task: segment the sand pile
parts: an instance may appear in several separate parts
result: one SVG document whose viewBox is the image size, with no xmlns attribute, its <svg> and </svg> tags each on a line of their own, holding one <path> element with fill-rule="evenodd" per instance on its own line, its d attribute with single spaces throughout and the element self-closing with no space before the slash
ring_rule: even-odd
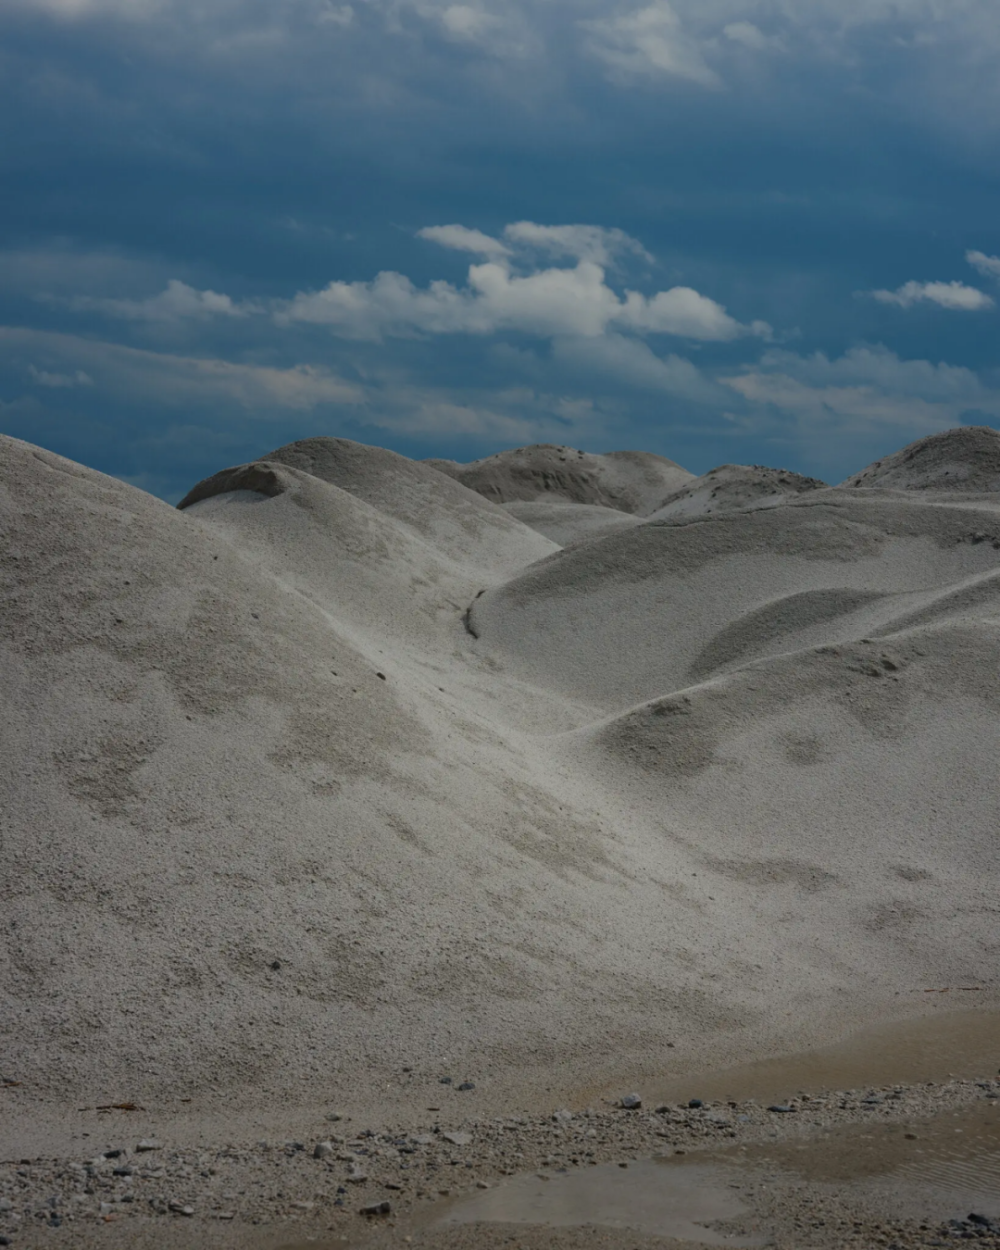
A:
<svg viewBox="0 0 1000 1250">
<path fill-rule="evenodd" d="M 538 500 L 533 502 L 517 501 L 502 505 L 506 512 L 562 547 L 641 523 L 644 518 L 606 506 Z"/>
<path fill-rule="evenodd" d="M 0 1074 L 22 1081 L 23 1107 L 174 1097 L 179 1087 L 226 1113 L 350 1100 L 371 1109 L 403 1069 L 422 1107 L 442 1070 L 474 1078 L 477 1099 L 530 1098 L 539 1106 L 606 1078 L 803 1044 L 836 1028 L 924 1007 L 926 986 L 993 984 L 997 953 L 1000 529 L 996 495 L 949 502 L 851 489 L 809 490 L 774 505 L 688 519 L 636 521 L 562 549 L 498 505 L 430 466 L 339 439 L 311 439 L 208 479 L 176 511 L 138 490 L 12 439 L 0 440 L 0 644 L 3 656 Z M 966 461 L 973 482 L 979 431 L 957 431 L 923 454 Z M 649 507 L 665 498 L 656 458 L 637 458 Z"/>
<path fill-rule="evenodd" d="M 613 508 L 623 512 L 644 515 L 653 510 L 665 496 L 689 481 L 694 476 L 671 460 L 649 453 L 626 451 L 592 455 L 564 446 L 542 444 L 501 452 L 487 458 L 466 464 L 443 460 L 431 460 L 426 463 L 497 503 L 555 501 Z"/>
<path fill-rule="evenodd" d="M 663 500 L 649 515 L 652 520 L 691 518 L 736 510 L 774 507 L 802 494 L 826 486 L 822 481 L 785 470 L 772 469 L 765 466 L 747 466 L 727 464 L 713 469 L 706 474 L 689 482 Z"/>
<path fill-rule="evenodd" d="M 990 427 L 961 427 L 922 439 L 885 458 L 879 460 L 841 484 L 846 487 L 876 487 L 892 489 L 964 492 L 1000 492 L 1000 433 Z"/>
</svg>

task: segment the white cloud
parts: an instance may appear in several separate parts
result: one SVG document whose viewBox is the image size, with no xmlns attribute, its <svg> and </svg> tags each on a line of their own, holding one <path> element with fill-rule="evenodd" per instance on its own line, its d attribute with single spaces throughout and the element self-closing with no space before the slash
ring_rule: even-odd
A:
<svg viewBox="0 0 1000 1250">
<path fill-rule="evenodd" d="M 498 240 L 481 231 L 456 224 L 425 227 L 417 232 L 419 237 L 435 242 L 447 248 L 490 257 L 508 255 L 508 248 Z"/>
<path fill-rule="evenodd" d="M 627 292 L 623 308 L 615 318 L 616 324 L 644 333 L 663 333 L 705 340 L 728 341 L 747 334 L 765 338 L 771 337 L 771 327 L 763 321 L 755 321 L 748 326 L 741 325 L 726 313 L 724 307 L 691 288 L 676 287 L 647 298 L 636 292 Z"/>
<path fill-rule="evenodd" d="M 316 16 L 317 23 L 321 25 L 331 25 L 345 27 L 350 27 L 354 23 L 355 13 L 353 7 L 349 4 L 337 5 L 327 2 L 321 7 Z"/>
<path fill-rule="evenodd" d="M 581 225 L 546 226 L 529 221 L 522 221 L 506 225 L 503 236 L 510 244 L 545 252 L 554 256 L 561 256 L 590 261 L 600 265 L 607 265 L 618 255 L 631 253 L 651 263 L 653 258 L 638 241 L 620 229 Z"/>
<path fill-rule="evenodd" d="M 417 232 L 418 236 L 452 249 L 494 258 L 509 256 L 519 249 L 525 252 L 538 251 L 554 256 L 592 261 L 600 265 L 608 265 L 617 256 L 631 253 L 652 264 L 653 258 L 639 242 L 620 229 L 579 224 L 551 226 L 528 221 L 507 224 L 503 231 L 503 241 L 478 230 L 455 224 L 425 227 Z"/>
<path fill-rule="evenodd" d="M 64 373 L 37 368 L 34 364 L 28 363 L 27 372 L 36 384 L 51 389 L 68 389 L 83 386 L 93 386 L 93 380 L 84 370 L 77 370 L 71 373 Z"/>
<path fill-rule="evenodd" d="M 895 291 L 877 290 L 871 292 L 873 298 L 884 303 L 894 304 L 907 310 L 917 303 L 928 302 L 952 311 L 981 311 L 994 307 L 994 300 L 983 292 L 957 281 L 922 283 L 910 280 Z"/>
<path fill-rule="evenodd" d="M 1000 279 L 1000 257 L 988 255 L 980 251 L 971 250 L 966 253 L 966 261 L 974 268 L 983 275 Z"/>
<path fill-rule="evenodd" d="M 308 322 L 325 325 L 341 337 L 367 339 L 418 334 L 487 334 L 509 330 L 548 338 L 571 335 L 594 339 L 610 331 L 673 335 L 708 341 L 729 341 L 745 335 L 769 337 L 771 328 L 760 320 L 745 326 L 730 316 L 722 305 L 690 288 L 677 287 L 648 296 L 632 290 L 621 296 L 607 283 L 604 266 L 592 258 L 623 250 L 645 252 L 623 232 L 584 226 L 547 227 L 523 221 L 508 226 L 502 234 L 507 243 L 579 258 L 573 267 L 537 268 L 518 274 L 497 240 L 459 225 L 429 227 L 420 234 L 460 250 L 493 253 L 496 258 L 469 266 L 467 284 L 461 287 L 439 280 L 419 289 L 405 275 L 385 270 L 369 282 L 334 282 L 317 292 L 301 292 L 275 311 L 279 323 Z"/>
<path fill-rule="evenodd" d="M 720 76 L 706 63 L 699 41 L 685 33 L 680 19 L 668 0 L 655 0 L 645 7 L 610 17 L 584 20 L 578 24 L 589 34 L 588 45 L 591 52 L 604 61 L 616 77 L 627 78 L 640 76 L 673 77 L 693 82 L 706 87 L 720 87 Z"/>
<path fill-rule="evenodd" d="M 464 4 L 452 4 L 440 11 L 440 20 L 445 29 L 452 37 L 473 42 L 479 42 L 492 31 L 502 24 L 500 19 L 480 8 Z"/>
<path fill-rule="evenodd" d="M 753 52 L 783 51 L 785 47 L 784 42 L 778 37 L 765 35 L 757 25 L 747 21 L 737 21 L 726 24 L 722 29 L 722 34 L 729 40 Z"/>
<path fill-rule="evenodd" d="M 756 366 L 720 380 L 752 404 L 772 406 L 810 426 L 849 428 L 857 431 L 890 424 L 911 431 L 913 437 L 955 425 L 970 411 L 1000 415 L 1000 392 L 987 387 L 973 370 L 925 360 L 903 360 L 885 348 L 857 348 L 833 361 L 820 352 L 805 358 L 783 351 L 769 351 Z"/>
<path fill-rule="evenodd" d="M 29 354 L 58 362 L 58 372 L 71 376 L 83 370 L 95 385 L 113 396 L 142 399 L 145 403 L 170 405 L 179 402 L 230 402 L 248 412 L 271 417 L 276 409 L 304 411 L 326 404 L 354 404 L 363 401 L 363 392 L 324 367 L 302 364 L 284 368 L 238 363 L 222 359 L 155 352 L 77 336 L 16 327 L 0 327 L 0 354 L 16 359 Z"/>
<path fill-rule="evenodd" d="M 198 290 L 176 279 L 171 279 L 164 290 L 157 295 L 140 300 L 76 296 L 67 300 L 55 297 L 40 297 L 49 302 L 65 303 L 77 311 L 91 311 L 126 320 L 160 322 L 190 319 L 205 319 L 218 316 L 229 317 L 241 317 L 261 311 L 259 305 L 235 303 L 230 296 L 209 290 Z"/>
<path fill-rule="evenodd" d="M 655 354 L 645 342 L 617 334 L 610 334 L 596 340 L 560 339 L 553 342 L 552 359 L 577 378 L 611 380 L 617 390 L 623 382 L 628 390 L 660 392 L 705 403 L 718 403 L 724 392 L 705 377 L 692 362 L 673 354 L 664 358 Z"/>
</svg>

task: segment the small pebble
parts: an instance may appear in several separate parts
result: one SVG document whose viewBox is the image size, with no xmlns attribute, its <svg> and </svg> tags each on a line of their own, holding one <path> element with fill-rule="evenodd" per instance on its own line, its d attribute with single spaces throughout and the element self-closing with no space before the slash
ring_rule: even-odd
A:
<svg viewBox="0 0 1000 1250">
<path fill-rule="evenodd" d="M 383 1199 L 383 1201 L 360 1208 L 360 1214 L 367 1216 L 379 1216 L 391 1214 L 391 1203 Z"/>
<path fill-rule="evenodd" d="M 642 1104 L 642 1099 L 638 1094 L 632 1093 L 624 1096 L 620 1099 L 619 1104 L 622 1109 L 629 1110 L 637 1110 L 641 1108 Z"/>
</svg>

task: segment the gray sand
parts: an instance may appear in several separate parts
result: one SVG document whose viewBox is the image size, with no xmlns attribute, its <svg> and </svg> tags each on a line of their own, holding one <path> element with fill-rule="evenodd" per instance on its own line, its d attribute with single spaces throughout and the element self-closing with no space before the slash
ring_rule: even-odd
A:
<svg viewBox="0 0 1000 1250">
<path fill-rule="evenodd" d="M 925 987 L 969 984 L 996 998 L 1000 717 L 1000 496 L 977 493 L 985 432 L 961 429 L 867 486 L 808 490 L 769 507 L 635 523 L 691 477 L 657 456 L 587 457 L 553 494 L 565 504 L 612 507 L 630 523 L 590 537 L 577 525 L 566 548 L 504 509 L 531 474 L 567 448 L 504 453 L 485 498 L 468 487 L 477 479 L 341 440 L 309 439 L 201 483 L 178 511 L 132 487 L 12 439 L 0 439 L 0 640 L 4 671 L 0 846 L 0 1077 L 19 1082 L 0 1119 L 0 1157 L 71 1151 L 75 1108 L 130 1100 L 154 1109 L 179 1137 L 225 1140 L 332 1105 L 373 1120 L 416 1115 L 441 1071 L 474 1080 L 481 1114 L 528 1102 L 544 1113 L 580 1091 L 806 1046 L 872 1022 L 926 1010 Z M 935 460 L 967 468 L 953 503 L 921 466 Z"/>
</svg>

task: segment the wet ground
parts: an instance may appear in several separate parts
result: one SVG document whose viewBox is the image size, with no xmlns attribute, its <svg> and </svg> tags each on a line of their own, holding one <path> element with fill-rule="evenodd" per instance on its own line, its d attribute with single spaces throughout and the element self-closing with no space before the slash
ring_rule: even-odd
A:
<svg viewBox="0 0 1000 1250">
<path fill-rule="evenodd" d="M 1000 1012 L 960 1012 L 864 1033 L 834 1048 L 640 1088 L 641 1107 L 629 1110 L 615 1104 L 629 1091 L 584 1091 L 578 1104 L 546 1114 L 453 1120 L 444 1113 L 425 1125 L 364 1127 L 318 1119 L 297 1139 L 180 1149 L 166 1140 L 143 1152 L 125 1140 L 88 1159 L 11 1161 L 0 1166 L 0 1234 L 14 1246 L 152 1250 L 356 1250 L 657 1250 L 684 1245 L 773 1246 L 780 1250 L 942 1246 L 967 1241 L 1000 1248 Z"/>
</svg>

